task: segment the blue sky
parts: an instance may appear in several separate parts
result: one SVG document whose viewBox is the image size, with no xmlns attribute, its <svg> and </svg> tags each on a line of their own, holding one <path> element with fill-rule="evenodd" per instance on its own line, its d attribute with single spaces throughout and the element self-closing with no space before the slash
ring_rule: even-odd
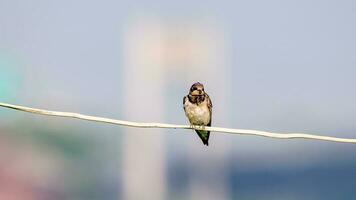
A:
<svg viewBox="0 0 356 200">
<path fill-rule="evenodd" d="M 280 132 L 305 132 L 342 137 L 356 137 L 356 77 L 356 25 L 356 3 L 352 1 L 321 1 L 317 0 L 287 1 L 178 1 L 120 1 L 90 2 L 82 0 L 74 1 L 9 1 L 1 0 L 0 5 L 0 76 L 1 101 L 39 107 L 48 107 L 59 110 L 67 110 L 110 117 L 120 118 L 124 116 L 121 101 L 124 86 L 120 80 L 125 67 L 124 34 L 129 24 L 139 18 L 157 19 L 168 24 L 189 24 L 193 21 L 202 22 L 209 27 L 218 27 L 222 34 L 224 46 L 223 66 L 218 66 L 228 73 L 220 79 L 229 81 L 228 101 L 229 105 L 228 120 L 216 120 L 217 125 L 239 128 L 256 129 Z M 347 166 L 356 161 L 349 157 L 354 154 L 355 146 L 300 140 L 290 142 L 251 137 L 225 136 L 233 143 L 228 155 L 242 162 L 237 166 L 241 171 L 270 169 L 274 168 L 290 170 L 314 169 L 326 164 L 338 166 L 342 163 Z M 175 103 L 167 103 L 166 116 L 167 121 L 175 123 L 184 123 L 185 119 L 180 107 L 174 107 Z M 176 92 L 166 99 L 171 102 L 179 102 L 189 86 L 178 81 L 173 84 Z M 115 129 L 108 128 L 109 135 L 92 137 L 113 137 Z M 218 87 L 214 87 L 209 91 L 212 96 L 219 93 Z M 278 172 L 270 179 L 278 183 Z M 179 146 L 179 142 L 167 136 L 174 145 Z M 232 163 L 229 167 L 233 174 L 237 173 Z M 207 72 L 201 71 L 201 77 L 210 72 L 208 67 Z M 321 190 L 327 190 L 326 185 Z"/>
</svg>

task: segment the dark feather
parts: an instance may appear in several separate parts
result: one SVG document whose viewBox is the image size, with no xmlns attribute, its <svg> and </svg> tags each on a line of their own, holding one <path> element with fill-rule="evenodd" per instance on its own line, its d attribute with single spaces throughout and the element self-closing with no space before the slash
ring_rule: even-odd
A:
<svg viewBox="0 0 356 200">
<path fill-rule="evenodd" d="M 202 140 L 203 144 L 208 146 L 208 142 L 210 134 L 210 131 L 196 130 L 196 132 L 200 138 Z"/>
<path fill-rule="evenodd" d="M 187 96 L 184 96 L 183 99 L 183 108 L 185 112 L 185 106 L 184 106 L 187 99 Z"/>
</svg>

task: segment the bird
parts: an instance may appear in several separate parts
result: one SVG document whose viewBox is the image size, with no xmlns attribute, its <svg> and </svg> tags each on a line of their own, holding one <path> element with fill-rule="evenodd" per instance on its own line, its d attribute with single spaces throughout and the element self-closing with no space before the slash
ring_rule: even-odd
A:
<svg viewBox="0 0 356 200">
<path fill-rule="evenodd" d="M 204 85 L 198 82 L 196 82 L 190 87 L 189 94 L 183 97 L 183 106 L 185 114 L 191 125 L 206 126 L 211 126 L 212 118 L 212 102 L 209 96 L 204 89 Z M 210 131 L 200 130 L 195 130 L 198 135 L 202 141 L 204 145 L 209 146 L 208 140 L 209 142 Z"/>
</svg>

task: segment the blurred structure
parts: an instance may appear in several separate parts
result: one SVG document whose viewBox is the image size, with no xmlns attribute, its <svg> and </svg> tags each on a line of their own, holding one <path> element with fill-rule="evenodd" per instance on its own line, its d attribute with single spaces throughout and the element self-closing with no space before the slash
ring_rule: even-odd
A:
<svg viewBox="0 0 356 200">
<path fill-rule="evenodd" d="M 161 121 L 174 120 L 178 117 L 172 117 L 165 115 L 172 105 L 175 112 L 185 119 L 182 109 L 182 99 L 192 83 L 199 81 L 206 84 L 207 91 L 217 91 L 212 95 L 213 101 L 218 105 L 214 107 L 213 124 L 227 124 L 227 99 L 230 99 L 227 92 L 230 87 L 226 69 L 226 51 L 224 32 L 219 26 L 214 26 L 203 21 L 170 20 L 143 16 L 129 21 L 127 29 L 124 35 L 124 46 L 125 70 L 124 76 L 125 118 L 137 121 Z M 124 141 L 124 185 L 125 199 L 167 199 L 167 186 L 172 186 L 170 196 L 174 195 L 176 191 L 173 184 L 167 184 L 166 173 L 179 173 L 175 169 L 166 166 L 170 160 L 164 158 L 175 157 L 177 152 L 172 152 L 168 149 L 173 145 L 178 148 L 190 164 L 188 169 L 189 183 L 186 193 L 190 194 L 190 200 L 201 196 L 205 199 L 225 199 L 227 193 L 226 176 L 224 169 L 228 155 L 228 149 L 227 140 L 212 134 L 212 144 L 207 148 L 202 146 L 197 136 L 193 132 L 189 133 L 189 142 L 180 143 L 174 142 L 167 145 L 161 130 L 145 130 L 144 134 L 136 130 L 128 130 Z M 185 91 L 178 90 L 174 85 L 185 85 Z M 198 151 L 204 147 L 206 151 Z M 213 146 L 221 145 L 218 149 Z M 174 105 L 168 102 L 176 102 Z"/>
<path fill-rule="evenodd" d="M 122 77 L 124 88 L 123 92 L 124 100 L 124 115 L 127 119 L 139 121 L 164 121 L 163 113 L 165 108 L 164 90 L 165 84 L 164 63 L 162 59 L 163 51 L 160 47 L 162 46 L 162 38 L 163 34 L 160 25 L 146 22 L 135 24 L 128 28 L 124 36 L 124 56 L 125 60 L 123 77 Z M 137 130 L 131 129 L 126 131 L 123 148 L 123 169 L 124 199 L 134 200 L 137 199 L 155 199 L 160 200 L 165 199 L 166 184 L 164 175 L 166 170 L 164 159 L 166 149 L 165 148 L 162 130 Z"/>
</svg>

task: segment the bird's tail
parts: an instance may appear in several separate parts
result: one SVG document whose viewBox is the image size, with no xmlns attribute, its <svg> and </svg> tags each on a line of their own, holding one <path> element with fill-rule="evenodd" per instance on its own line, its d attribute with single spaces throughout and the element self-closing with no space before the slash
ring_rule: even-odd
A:
<svg viewBox="0 0 356 200">
<path fill-rule="evenodd" d="M 202 141 L 204 145 L 208 146 L 208 142 L 210 134 L 210 131 L 198 130 L 196 130 L 196 132 Z"/>
</svg>

